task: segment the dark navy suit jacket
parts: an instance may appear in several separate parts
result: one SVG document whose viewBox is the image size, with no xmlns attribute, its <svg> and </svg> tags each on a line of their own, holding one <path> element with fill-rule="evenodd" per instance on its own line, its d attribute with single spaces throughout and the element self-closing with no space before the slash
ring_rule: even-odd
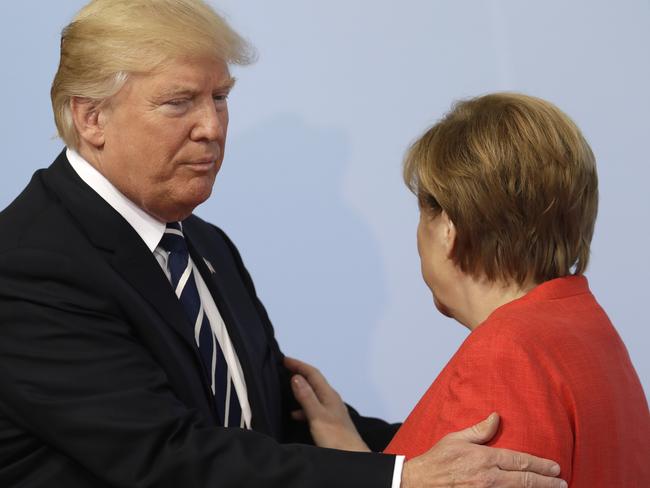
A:
<svg viewBox="0 0 650 488">
<path fill-rule="evenodd" d="M 220 229 L 192 215 L 182 224 L 194 259 L 223 317 L 244 371 L 253 417 L 253 431 L 220 428 L 214 416 L 210 389 L 188 322 L 159 264 L 132 227 L 111 207 L 78 177 L 62 153 L 48 169 L 38 171 L 22 194 L 0 214 L 0 487 L 216 487 L 287 488 L 310 487 L 390 487 L 394 461 L 392 456 L 327 450 L 290 442 L 310 440 L 304 426 L 293 423 L 289 415 L 293 405 L 288 374 L 270 322 L 235 246 Z M 397 427 L 353 414 L 354 420 L 372 448 L 383 449 Z M 203 258 L 209 260 L 216 272 L 208 271 Z"/>
</svg>

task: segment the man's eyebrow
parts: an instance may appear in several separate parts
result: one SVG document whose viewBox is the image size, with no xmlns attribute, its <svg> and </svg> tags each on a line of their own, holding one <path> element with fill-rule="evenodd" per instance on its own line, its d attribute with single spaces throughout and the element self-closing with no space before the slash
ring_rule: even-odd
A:
<svg viewBox="0 0 650 488">
<path fill-rule="evenodd" d="M 236 82 L 236 78 L 234 77 L 229 77 L 221 83 L 219 88 L 217 89 L 220 90 L 231 90 L 234 86 Z"/>
<path fill-rule="evenodd" d="M 162 98 L 178 96 L 186 96 L 191 97 L 196 95 L 200 90 L 183 85 L 175 85 L 177 86 L 172 86 L 160 93 L 157 98 Z M 236 78 L 232 77 L 229 77 L 218 84 L 220 85 L 213 90 L 214 93 L 225 91 L 230 91 L 234 86 L 236 82 Z"/>
<path fill-rule="evenodd" d="M 170 97 L 183 96 L 187 96 L 191 97 L 196 95 L 197 90 L 183 86 L 173 86 L 165 90 L 157 95 L 155 99 L 160 99 Z"/>
</svg>

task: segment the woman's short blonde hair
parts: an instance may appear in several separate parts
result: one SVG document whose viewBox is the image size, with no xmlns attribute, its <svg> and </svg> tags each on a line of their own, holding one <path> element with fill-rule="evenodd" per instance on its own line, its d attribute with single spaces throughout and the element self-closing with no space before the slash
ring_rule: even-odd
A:
<svg viewBox="0 0 650 488">
<path fill-rule="evenodd" d="M 404 181 L 418 197 L 422 210 L 435 214 L 444 210 L 457 228 L 452 258 L 463 271 L 490 280 L 514 281 L 522 285 L 531 281 L 538 283 L 570 274 L 583 274 L 588 262 L 598 203 L 597 175 L 594 155 L 580 131 L 570 118 L 549 102 L 522 94 L 496 93 L 460 102 L 410 147 L 405 158 Z"/>
<path fill-rule="evenodd" d="M 147 73 L 176 58 L 205 56 L 220 59 L 230 64 L 247 64 L 253 60 L 254 53 L 250 45 L 233 30 L 224 19 L 202 0 L 93 0 L 83 8 L 62 32 L 60 64 L 52 85 L 51 96 L 56 125 L 60 136 L 69 147 L 76 148 L 80 140 L 73 123 L 70 104 L 73 97 L 80 97 L 98 101 L 106 100 L 119 91 L 131 73 Z"/>
</svg>

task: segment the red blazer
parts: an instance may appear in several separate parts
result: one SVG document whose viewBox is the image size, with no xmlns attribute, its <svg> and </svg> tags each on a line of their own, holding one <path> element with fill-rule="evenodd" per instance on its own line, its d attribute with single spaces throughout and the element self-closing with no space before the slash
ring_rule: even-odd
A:
<svg viewBox="0 0 650 488">
<path fill-rule="evenodd" d="M 502 419 L 499 431 L 490 445 L 524 451 L 558 461 L 562 468 L 562 477 L 574 488 L 620 487 L 631 488 L 650 488 L 650 415 L 646 398 L 625 347 L 605 313 L 589 290 L 586 278 L 578 275 L 545 282 L 526 295 L 495 310 L 486 321 L 471 333 L 416 406 L 385 451 L 413 457 L 426 451 L 446 434 L 463 428 L 484 418 L 492 411 L 498 411 Z"/>
</svg>

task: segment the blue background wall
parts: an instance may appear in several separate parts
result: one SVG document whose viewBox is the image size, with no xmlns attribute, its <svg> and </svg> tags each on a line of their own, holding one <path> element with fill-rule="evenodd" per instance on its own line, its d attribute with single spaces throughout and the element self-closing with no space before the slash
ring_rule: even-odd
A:
<svg viewBox="0 0 650 488">
<path fill-rule="evenodd" d="M 650 388 L 650 319 L 648 315 L 650 262 L 650 201 L 647 147 L 650 136 L 650 3 L 646 0 L 605 1 L 427 0 L 275 0 L 225 0 L 214 4 L 259 49 L 259 63 L 234 71 L 239 80 L 230 102 L 231 120 L 227 156 L 212 199 L 197 210 L 200 215 L 222 226 L 237 242 L 271 316 L 284 351 L 317 364 L 347 400 L 366 413 L 401 420 L 466 336 L 466 329 L 436 313 L 428 291 L 421 281 L 415 243 L 416 203 L 400 180 L 400 162 L 407 144 L 446 111 L 453 100 L 497 90 L 518 90 L 551 100 L 572 116 L 583 130 L 598 157 L 601 191 L 600 210 L 588 276 L 594 291 L 622 335 L 647 392 Z M 60 149 L 50 111 L 49 88 L 58 60 L 59 32 L 84 1 L 2 2 L 0 33 L 3 165 L 0 180 L 0 208 L 15 198 L 35 169 L 48 165 Z"/>
</svg>

